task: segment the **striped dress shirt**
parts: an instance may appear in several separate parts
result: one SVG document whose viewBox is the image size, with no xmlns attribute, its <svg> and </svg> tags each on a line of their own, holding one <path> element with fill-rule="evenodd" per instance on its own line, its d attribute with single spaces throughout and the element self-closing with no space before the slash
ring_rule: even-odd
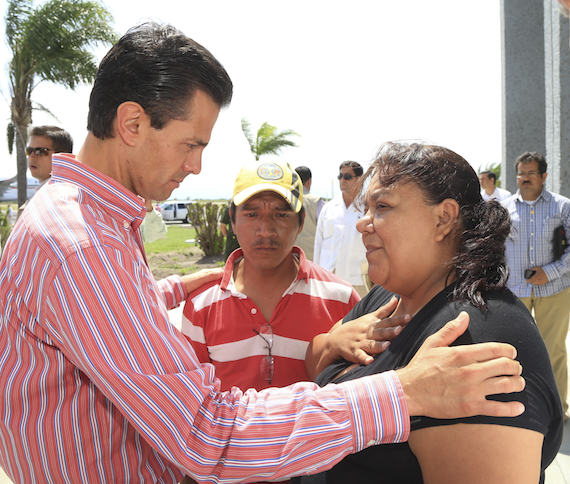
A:
<svg viewBox="0 0 570 484">
<path fill-rule="evenodd" d="M 375 444 L 406 440 L 409 433 L 409 419 L 403 392 L 395 372 L 321 389 L 307 382 L 283 389 L 222 393 L 211 364 L 200 364 L 186 338 L 169 323 L 167 309 L 177 306 L 187 296 L 183 282 L 176 276 L 156 283 L 147 265 L 139 228 L 144 212 L 143 201 L 116 181 L 65 154 L 54 156 L 52 180 L 37 193 L 14 228 L 0 262 L 0 388 L 0 465 L 15 483 L 176 483 L 186 473 L 203 482 L 231 482 L 280 478 L 327 469 L 347 454 Z"/>
<path fill-rule="evenodd" d="M 534 290 L 534 297 L 548 297 L 570 287 L 570 251 L 566 250 L 559 260 L 554 261 L 553 242 L 555 229 L 562 225 L 568 237 L 570 236 L 570 200 L 563 196 L 550 192 L 544 188 L 534 204 L 527 204 L 522 198 L 519 191 L 501 202 L 509 212 L 512 224 L 512 232 L 506 243 L 506 254 L 509 270 L 508 288 L 518 297 L 530 297 Z M 542 285 L 534 285 L 527 282 L 524 277 L 524 271 L 533 267 L 542 267 L 548 278 L 548 282 Z"/>
</svg>

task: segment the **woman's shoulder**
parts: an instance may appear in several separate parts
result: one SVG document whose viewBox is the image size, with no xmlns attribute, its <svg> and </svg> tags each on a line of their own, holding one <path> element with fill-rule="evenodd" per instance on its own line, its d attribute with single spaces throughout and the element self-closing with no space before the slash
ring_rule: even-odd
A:
<svg viewBox="0 0 570 484">
<path fill-rule="evenodd" d="M 497 424 L 525 428 L 545 434 L 545 443 L 543 451 L 543 461 L 550 462 L 556 453 L 561 439 L 562 411 L 550 362 L 546 348 L 532 316 L 520 300 L 506 288 L 484 294 L 487 305 L 486 311 L 482 311 L 467 303 L 460 301 L 448 301 L 445 308 L 439 312 L 437 317 L 447 318 L 458 315 L 461 311 L 466 311 L 470 317 L 469 327 L 463 335 L 452 344 L 461 345 L 488 342 L 504 342 L 514 345 L 517 351 L 517 360 L 522 364 L 526 387 L 522 392 L 515 394 L 493 395 L 487 398 L 500 401 L 517 400 L 525 405 L 526 410 L 521 416 L 509 418 L 486 417 L 482 416 L 463 419 L 444 421 L 422 417 L 412 421 L 412 429 L 459 423 L 480 424 Z"/>
<path fill-rule="evenodd" d="M 448 308 L 455 317 L 462 311 L 466 311 L 469 315 L 470 319 L 469 327 L 465 334 L 453 344 L 464 344 L 494 341 L 514 343 L 534 342 L 542 339 L 532 316 L 522 302 L 507 287 L 499 290 L 482 294 L 486 302 L 486 309 L 483 311 L 464 301 L 453 301 L 448 304 Z"/>
</svg>

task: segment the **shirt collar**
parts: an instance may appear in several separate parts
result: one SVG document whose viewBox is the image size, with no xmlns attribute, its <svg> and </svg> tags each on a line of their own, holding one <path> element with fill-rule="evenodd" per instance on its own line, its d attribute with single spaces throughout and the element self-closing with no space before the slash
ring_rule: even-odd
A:
<svg viewBox="0 0 570 484">
<path fill-rule="evenodd" d="M 87 193 L 101 205 L 110 215 L 121 223 L 127 222 L 136 228 L 141 224 L 145 214 L 144 199 L 134 194 L 114 179 L 88 165 L 76 160 L 75 155 L 63 154 L 57 154 L 52 156 L 52 173 L 51 178 L 52 182 L 64 182 L 74 184 Z"/>
<path fill-rule="evenodd" d="M 543 186 L 543 188 L 540 195 L 537 197 L 536 202 L 541 198 L 546 202 L 550 202 L 552 198 L 552 196 L 550 192 Z M 525 203 L 520 193 L 520 188 L 515 194 L 515 200 L 516 200 L 522 203 Z"/>
<path fill-rule="evenodd" d="M 233 252 L 229 256 L 224 267 L 224 271 L 220 287 L 223 291 L 227 290 L 229 284 L 230 284 L 235 264 L 243 257 L 243 250 L 240 247 Z M 308 284 L 309 276 L 309 265 L 304 253 L 300 247 L 294 246 L 292 252 L 299 260 L 299 269 L 295 281 L 304 280 Z"/>
</svg>

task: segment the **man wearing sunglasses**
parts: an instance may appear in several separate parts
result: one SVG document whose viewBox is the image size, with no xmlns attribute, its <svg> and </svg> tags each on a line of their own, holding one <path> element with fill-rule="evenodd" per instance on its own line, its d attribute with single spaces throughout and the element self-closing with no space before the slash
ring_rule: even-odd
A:
<svg viewBox="0 0 570 484">
<path fill-rule="evenodd" d="M 57 152 L 62 153 L 72 153 L 73 149 L 73 141 L 71 135 L 66 131 L 59 127 L 46 125 L 33 127 L 30 133 L 29 145 L 26 148 L 26 154 L 28 157 L 28 167 L 33 177 L 39 180 L 41 187 L 48 181 L 51 175 L 52 167 L 52 155 Z"/>
<path fill-rule="evenodd" d="M 221 109 L 229 105 L 234 87 L 226 71 L 209 51 L 173 27 L 149 22 L 129 30 L 102 60 L 91 91 L 87 137 L 77 156 L 61 154 L 54 156 L 51 180 L 38 192 L 13 229 L 0 262 L 0 464 L 14 483 L 178 483 L 185 473 L 200 481 L 230 483 L 281 478 L 328 469 L 345 455 L 378 444 L 407 440 L 411 414 L 445 418 L 484 414 L 507 417 L 523 413 L 522 403 L 487 401 L 484 395 L 522 391 L 524 384 L 513 346 L 497 343 L 447 348 L 467 328 L 467 318 L 457 318 L 427 341 L 407 368 L 319 389 L 309 382 L 283 388 L 222 392 L 213 365 L 199 363 L 191 344 L 170 322 L 167 311 L 184 301 L 188 293 L 207 281 L 219 278 L 221 271 L 155 280 L 149 270 L 139 227 L 145 213 L 144 200 L 166 200 L 187 175 L 201 172 L 201 158 Z"/>
<path fill-rule="evenodd" d="M 363 279 L 361 265 L 366 263 L 366 251 L 361 235 L 356 228 L 357 221 L 365 214 L 353 203 L 357 192 L 356 187 L 358 179 L 363 173 L 363 168 L 359 163 L 352 161 L 347 161 L 340 164 L 339 182 L 341 194 L 337 197 L 325 204 L 318 219 L 315 240 L 314 261 L 322 267 L 334 273 L 352 285 L 362 298 L 368 291 Z"/>
<path fill-rule="evenodd" d="M 72 153 L 73 147 L 73 140 L 70 134 L 61 128 L 55 126 L 46 125 L 42 126 L 37 126 L 32 128 L 28 145 L 25 150 L 28 158 L 28 167 L 32 176 L 37 179 L 40 183 L 38 190 L 48 181 L 51 175 L 52 167 L 52 155 L 55 153 Z M 26 202 L 18 209 L 18 218 L 19 218 L 28 202 Z"/>
</svg>

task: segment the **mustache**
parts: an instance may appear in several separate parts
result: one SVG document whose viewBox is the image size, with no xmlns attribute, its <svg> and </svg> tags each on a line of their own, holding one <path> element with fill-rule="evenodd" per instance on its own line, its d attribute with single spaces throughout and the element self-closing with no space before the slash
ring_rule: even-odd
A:
<svg viewBox="0 0 570 484">
<path fill-rule="evenodd" d="M 257 240 L 251 244 L 252 249 L 253 248 L 261 246 L 265 246 L 282 248 L 282 244 L 275 240 L 268 238 L 263 238 L 258 240 Z"/>
</svg>

